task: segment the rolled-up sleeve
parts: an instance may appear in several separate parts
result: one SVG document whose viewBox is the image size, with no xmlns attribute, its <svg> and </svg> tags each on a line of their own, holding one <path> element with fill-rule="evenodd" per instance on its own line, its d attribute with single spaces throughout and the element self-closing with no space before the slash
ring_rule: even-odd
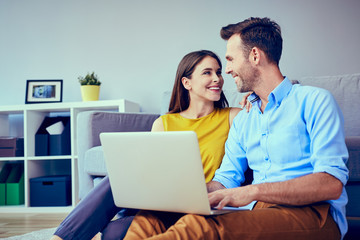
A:
<svg viewBox="0 0 360 240">
<path fill-rule="evenodd" d="M 241 111 L 235 118 L 229 132 L 228 138 L 225 144 L 225 154 L 223 158 L 222 163 L 219 169 L 215 173 L 213 180 L 219 182 L 227 188 L 239 187 L 244 180 L 245 180 L 244 173 L 248 167 L 247 163 L 246 154 L 241 144 L 241 140 L 239 139 L 241 128 L 241 118 L 243 113 Z"/>
<path fill-rule="evenodd" d="M 348 170 L 346 166 L 346 162 L 348 158 L 348 153 L 344 139 L 344 131 L 343 127 L 344 123 L 343 117 L 340 108 L 331 94 L 325 90 L 319 90 L 325 93 L 312 95 L 314 106 L 310 109 L 305 109 L 306 118 L 308 121 L 308 130 L 310 134 L 311 142 L 310 149 L 311 153 L 311 162 L 314 168 L 313 172 L 325 172 L 337 178 L 345 185 L 348 179 Z"/>
</svg>

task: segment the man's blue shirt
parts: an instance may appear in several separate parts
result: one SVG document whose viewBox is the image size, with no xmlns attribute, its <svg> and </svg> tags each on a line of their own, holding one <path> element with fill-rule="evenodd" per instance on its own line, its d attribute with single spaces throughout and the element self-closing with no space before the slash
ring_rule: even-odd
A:
<svg viewBox="0 0 360 240">
<path fill-rule="evenodd" d="M 283 181 L 313 173 L 322 172 L 328 173 L 340 180 L 345 185 L 348 179 L 348 170 L 346 166 L 348 154 L 344 139 L 343 118 L 340 110 L 332 95 L 327 90 L 308 86 L 302 86 L 298 84 L 293 85 L 286 77 L 268 96 L 268 102 L 263 113 L 260 111 L 261 101 L 254 93 L 248 99 L 252 104 L 251 112 L 242 111 L 234 118 L 225 147 L 225 154 L 221 166 L 216 172 L 213 180 L 221 183 L 227 188 L 239 187 L 244 180 L 244 173 L 248 166 L 253 170 L 254 177 L 253 184 Z M 344 187 L 340 199 L 328 201 L 331 205 L 330 212 L 337 223 L 343 237 L 347 230 L 347 224 L 345 214 L 345 206 L 347 202 L 347 195 Z"/>
</svg>

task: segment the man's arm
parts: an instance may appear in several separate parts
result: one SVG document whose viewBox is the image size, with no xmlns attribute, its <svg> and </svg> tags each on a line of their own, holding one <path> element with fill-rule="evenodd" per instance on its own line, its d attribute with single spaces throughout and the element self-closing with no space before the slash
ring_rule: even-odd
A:
<svg viewBox="0 0 360 240">
<path fill-rule="evenodd" d="M 208 193 L 216 191 L 221 189 L 225 189 L 225 187 L 220 183 L 216 181 L 212 181 L 208 183 L 207 184 L 207 189 Z"/>
<path fill-rule="evenodd" d="M 256 184 L 247 186 L 229 189 L 225 189 L 209 193 L 209 199 L 211 206 L 221 209 L 225 206 L 236 206 L 234 207 L 244 206 L 254 201 L 261 201 L 269 203 L 298 206 L 301 205 L 305 205 L 323 201 L 336 199 L 340 197 L 343 185 L 342 185 L 341 181 L 329 174 L 321 172 L 323 173 L 315 173 L 300 177 L 291 180 L 280 182 Z"/>
</svg>

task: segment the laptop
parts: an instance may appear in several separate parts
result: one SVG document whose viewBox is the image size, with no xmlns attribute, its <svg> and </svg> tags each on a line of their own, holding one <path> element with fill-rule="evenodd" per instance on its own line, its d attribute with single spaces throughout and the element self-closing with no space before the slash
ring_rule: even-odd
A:
<svg viewBox="0 0 360 240">
<path fill-rule="evenodd" d="M 248 208 L 239 208 L 227 207 L 226 209 L 218 210 L 210 208 L 197 137 L 196 133 L 191 131 L 175 131 L 173 132 L 121 132 L 101 133 L 100 138 L 104 153 L 105 161 L 115 204 L 117 207 L 162 211 L 186 213 L 205 215 L 222 214 L 238 210 L 248 210 Z"/>
</svg>

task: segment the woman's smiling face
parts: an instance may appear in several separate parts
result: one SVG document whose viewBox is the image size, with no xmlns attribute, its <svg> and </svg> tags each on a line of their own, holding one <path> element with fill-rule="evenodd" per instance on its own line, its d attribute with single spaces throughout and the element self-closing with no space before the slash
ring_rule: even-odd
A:
<svg viewBox="0 0 360 240">
<path fill-rule="evenodd" d="M 209 56 L 206 56 L 203 60 L 199 62 L 190 78 L 184 78 L 182 79 L 184 86 L 189 92 L 191 99 L 195 98 L 202 98 L 211 101 L 218 101 L 220 98 L 220 96 L 224 82 L 223 78 L 221 74 L 221 69 L 216 59 Z"/>
</svg>

